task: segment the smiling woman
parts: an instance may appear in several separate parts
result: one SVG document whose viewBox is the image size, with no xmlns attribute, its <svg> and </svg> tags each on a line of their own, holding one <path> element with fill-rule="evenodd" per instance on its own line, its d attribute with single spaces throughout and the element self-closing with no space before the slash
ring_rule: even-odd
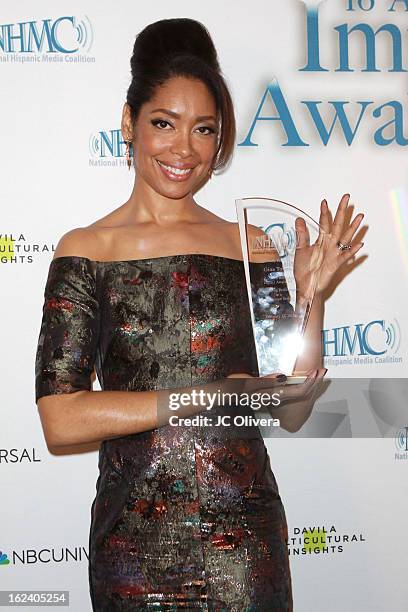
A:
<svg viewBox="0 0 408 612">
<path fill-rule="evenodd" d="M 233 419 L 216 427 L 181 425 L 175 427 L 161 419 L 167 390 L 190 392 L 192 388 L 231 391 L 231 375 L 240 379 L 254 371 L 255 353 L 238 227 L 197 204 L 194 194 L 214 170 L 223 170 L 231 159 L 235 138 L 234 111 L 210 35 L 202 24 L 190 19 L 169 19 L 150 24 L 137 36 L 131 61 L 132 80 L 122 112 L 122 131 L 135 172 L 135 182 L 128 201 L 88 227 L 71 230 L 60 239 L 49 270 L 36 357 L 36 398 L 47 443 L 54 447 L 101 441 L 96 497 L 92 505 L 89 550 L 89 581 L 93 609 L 97 612 L 136 610 L 203 610 L 241 612 L 292 609 L 292 601 L 285 512 L 263 439 L 258 428 L 244 437 Z M 95 367 L 102 391 L 92 391 L 92 374 Z M 190 406 L 186 416 L 200 413 L 204 408 Z M 239 406 L 241 417 L 250 417 L 251 409 Z"/>
</svg>

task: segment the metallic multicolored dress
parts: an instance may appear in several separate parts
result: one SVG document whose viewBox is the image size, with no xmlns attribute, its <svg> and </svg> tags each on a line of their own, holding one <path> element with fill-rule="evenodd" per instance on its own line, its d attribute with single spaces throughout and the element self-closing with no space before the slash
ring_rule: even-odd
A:
<svg viewBox="0 0 408 612">
<path fill-rule="evenodd" d="M 96 612 L 201 610 L 219 612 L 263 612 L 292 610 L 291 580 L 287 548 L 287 530 L 285 513 L 262 436 L 256 427 L 257 435 L 242 438 L 221 427 L 166 426 L 102 442 L 99 457 L 99 474 L 91 515 L 89 550 L 89 576 L 92 605 Z M 125 261 L 100 262 L 77 256 L 60 256 L 51 261 L 45 291 L 45 300 L 36 356 L 36 402 L 41 396 L 91 390 L 91 374 L 95 366 L 101 390 L 142 391 L 191 386 L 218 380 L 234 372 L 253 372 L 255 351 L 250 320 L 243 261 L 206 254 L 189 254 Z"/>
</svg>

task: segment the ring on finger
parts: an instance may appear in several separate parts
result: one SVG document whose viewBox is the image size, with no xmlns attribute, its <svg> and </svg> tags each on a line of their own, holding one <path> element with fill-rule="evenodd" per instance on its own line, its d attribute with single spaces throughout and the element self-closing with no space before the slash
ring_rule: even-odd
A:
<svg viewBox="0 0 408 612">
<path fill-rule="evenodd" d="M 351 248 L 351 243 L 344 244 L 339 240 L 338 242 L 337 240 L 337 246 L 338 248 L 341 252 L 352 249 Z"/>
</svg>

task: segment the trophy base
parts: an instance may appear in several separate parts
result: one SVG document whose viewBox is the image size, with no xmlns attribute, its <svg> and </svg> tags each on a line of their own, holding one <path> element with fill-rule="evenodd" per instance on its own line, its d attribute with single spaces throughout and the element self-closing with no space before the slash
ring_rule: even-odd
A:
<svg viewBox="0 0 408 612">
<path fill-rule="evenodd" d="M 286 383 L 287 385 L 292 384 L 300 384 L 304 382 L 307 378 L 307 376 L 297 375 L 288 375 L 287 378 Z"/>
</svg>

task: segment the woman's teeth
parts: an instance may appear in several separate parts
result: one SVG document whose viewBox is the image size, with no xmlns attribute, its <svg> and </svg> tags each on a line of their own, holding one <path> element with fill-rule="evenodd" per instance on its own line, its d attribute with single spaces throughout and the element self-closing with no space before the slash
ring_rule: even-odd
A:
<svg viewBox="0 0 408 612">
<path fill-rule="evenodd" d="M 168 172 L 174 175 L 179 176 L 185 176 L 191 173 L 192 172 L 192 168 L 180 169 L 170 166 L 165 165 L 159 161 L 157 160 L 156 160 L 161 167 L 162 167 Z"/>
</svg>

